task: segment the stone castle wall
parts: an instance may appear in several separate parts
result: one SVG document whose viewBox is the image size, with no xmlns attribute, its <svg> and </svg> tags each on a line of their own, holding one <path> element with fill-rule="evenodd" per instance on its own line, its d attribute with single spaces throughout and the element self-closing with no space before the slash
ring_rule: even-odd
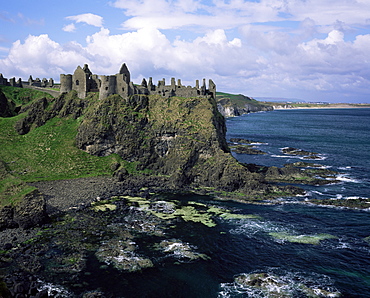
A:
<svg viewBox="0 0 370 298">
<path fill-rule="evenodd" d="M 216 99 L 216 86 L 212 80 L 209 79 L 208 90 L 206 86 L 206 81 L 204 78 L 201 87 L 197 79 L 195 87 L 182 85 L 180 78 L 176 82 L 175 78 L 171 78 L 170 84 L 166 85 L 165 79 L 159 81 L 157 85 L 154 85 L 150 76 L 148 83 L 144 78 L 141 85 L 135 85 L 130 80 L 130 73 L 125 63 L 121 67 L 119 73 L 112 75 L 95 75 L 91 71 L 86 63 L 83 68 L 77 67 L 73 74 L 60 74 L 60 93 L 66 93 L 75 90 L 80 98 L 85 98 L 88 92 L 99 92 L 99 99 L 103 99 L 113 94 L 117 94 L 125 98 L 135 94 L 154 95 L 160 95 L 164 97 L 178 96 L 181 97 L 201 97 L 210 96 Z M 12 77 L 9 81 L 0 73 L 0 85 L 4 85 L 16 87 L 20 87 L 49 88 L 54 86 L 54 81 L 52 78 L 48 80 L 44 77 L 41 81 L 38 77 L 34 80 L 31 75 L 27 81 L 23 82 Z"/>
<path fill-rule="evenodd" d="M 0 85 L 7 86 L 17 87 L 30 86 L 37 87 L 41 87 L 46 88 L 44 87 L 49 87 L 49 88 L 54 86 L 54 81 L 51 77 L 48 81 L 45 77 L 41 81 L 39 78 L 33 79 L 31 75 L 28 80 L 28 81 L 23 82 L 20 77 L 17 81 L 14 77 L 10 79 L 4 78 L 2 74 L 0 72 Z"/>
<path fill-rule="evenodd" d="M 216 86 L 212 80 L 209 80 L 209 86 L 207 90 L 206 86 L 205 78 L 201 87 L 197 79 L 195 87 L 181 85 L 181 80 L 176 81 L 173 77 L 170 85 L 166 85 L 165 79 L 159 81 L 157 85 L 154 85 L 150 77 L 148 84 L 145 78 L 140 86 L 134 85 L 130 80 L 130 73 L 125 63 L 123 64 L 118 74 L 114 75 L 100 75 L 102 76 L 95 75 L 90 71 L 86 63 L 82 69 L 79 65 L 73 75 L 67 74 L 60 74 L 60 81 L 61 83 L 60 92 L 67 92 L 74 90 L 78 92 L 78 97 L 85 98 L 88 92 L 99 92 L 99 99 L 103 99 L 113 94 L 118 94 L 124 98 L 136 94 L 142 94 L 149 95 L 158 94 L 165 97 L 177 96 L 184 97 L 211 96 L 215 99 L 216 95 Z"/>
</svg>

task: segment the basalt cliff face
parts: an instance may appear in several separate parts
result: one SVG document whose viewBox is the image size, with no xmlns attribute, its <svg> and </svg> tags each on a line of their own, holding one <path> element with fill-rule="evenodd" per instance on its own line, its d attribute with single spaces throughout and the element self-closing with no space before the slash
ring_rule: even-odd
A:
<svg viewBox="0 0 370 298">
<path fill-rule="evenodd" d="M 125 161 L 136 162 L 139 169 L 147 169 L 153 174 L 167 177 L 173 187 L 189 186 L 196 187 L 211 187 L 227 191 L 239 190 L 251 194 L 263 193 L 270 188 L 261 175 L 251 173 L 231 156 L 225 137 L 226 129 L 224 118 L 218 111 L 214 98 L 189 98 L 135 95 L 126 100 L 118 96 L 111 96 L 89 106 L 79 127 L 75 142 L 79 148 L 91 154 L 103 156 L 115 153 L 121 156 Z"/>
</svg>

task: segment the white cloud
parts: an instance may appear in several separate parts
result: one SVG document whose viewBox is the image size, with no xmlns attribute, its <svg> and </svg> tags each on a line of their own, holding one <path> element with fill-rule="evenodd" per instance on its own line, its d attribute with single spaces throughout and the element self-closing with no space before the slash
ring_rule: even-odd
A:
<svg viewBox="0 0 370 298">
<path fill-rule="evenodd" d="M 118 8 L 123 9 L 125 14 L 129 19 L 122 24 L 122 28 L 135 30 L 148 26 L 160 29 L 174 29 L 183 27 L 196 26 L 200 29 L 220 28 L 227 29 L 255 23 L 277 22 L 287 20 L 301 22 L 306 19 L 310 19 L 318 26 L 329 27 L 326 32 L 330 31 L 338 20 L 344 25 L 348 27 L 360 24 L 369 24 L 370 1 L 346 0 L 283 0 L 262 0 L 258 1 L 232 0 L 228 1 L 222 0 L 205 1 L 185 0 L 159 0 L 154 2 L 151 0 L 116 0 L 112 5 Z"/>
<path fill-rule="evenodd" d="M 73 24 L 75 23 L 70 23 L 72 24 L 65 25 L 62 30 L 66 32 L 74 32 L 76 29 L 75 25 Z"/>
<path fill-rule="evenodd" d="M 81 61 L 86 61 L 85 55 L 82 47 L 78 46 L 72 50 L 68 49 L 69 45 L 63 46 L 52 40 L 45 34 L 38 36 L 28 36 L 23 44 L 20 40 L 13 43 L 8 55 L 5 59 L 0 60 L 0 69 L 2 69 L 5 77 L 21 77 L 26 80 L 30 74 L 36 77 L 52 77 L 56 79 L 59 78 L 59 74 L 64 72 L 64 70 L 74 67 Z"/>
<path fill-rule="evenodd" d="M 85 14 L 81 14 L 73 16 L 70 16 L 66 17 L 66 19 L 74 21 L 77 23 L 84 23 L 97 27 L 102 27 L 103 25 L 103 18 L 100 16 L 91 13 L 87 13 Z"/>
<path fill-rule="evenodd" d="M 333 0 L 284 0 L 263 0 L 256 2 L 237 0 L 213 0 L 211 4 L 205 5 L 206 1 L 184 0 L 157 0 L 154 5 L 152 0 L 122 0 L 114 2 L 115 7 L 123 9 L 128 18 L 124 24 L 125 28 L 136 28 L 131 32 L 120 34 L 112 34 L 110 30 L 102 27 L 103 18 L 92 14 L 75 15 L 67 18 L 77 23 L 82 22 L 101 28 L 96 33 L 86 37 L 84 41 L 61 44 L 50 39 L 47 35 L 29 36 L 24 42 L 16 41 L 9 50 L 8 56 L 0 61 L 0 68 L 5 76 L 52 76 L 57 79 L 60 73 L 72 73 L 77 65 L 88 63 L 93 72 L 99 74 L 115 74 L 122 63 L 126 62 L 136 83 L 140 83 L 143 76 L 153 76 L 154 80 L 173 77 L 181 78 L 184 84 L 194 84 L 194 79 L 212 78 L 216 83 L 219 90 L 255 96 L 303 97 L 305 100 L 316 92 L 322 92 L 320 100 L 329 95 L 333 98 L 341 98 L 346 94 L 370 95 L 368 88 L 370 81 L 370 62 L 368 58 L 368 50 L 370 46 L 370 34 L 356 35 L 356 25 L 366 28 L 362 11 L 356 16 L 346 17 L 345 22 L 341 18 L 347 9 L 351 15 L 355 10 L 367 8 L 369 2 L 352 0 L 340 1 L 336 7 Z M 323 18 L 330 6 L 338 17 L 331 23 Z M 63 31 L 71 32 L 75 30 L 75 23 L 64 26 Z M 286 20 L 294 20 L 294 27 L 290 27 L 290 22 L 272 22 Z M 174 41 L 170 35 L 174 33 L 178 36 Z M 321 10 L 315 7 L 322 3 Z M 193 37 L 186 36 L 190 31 Z M 174 32 L 173 28 L 182 28 Z"/>
</svg>

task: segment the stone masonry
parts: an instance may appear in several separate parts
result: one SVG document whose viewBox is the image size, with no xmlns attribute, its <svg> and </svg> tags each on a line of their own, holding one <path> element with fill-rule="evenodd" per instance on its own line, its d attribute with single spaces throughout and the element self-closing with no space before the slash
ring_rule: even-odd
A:
<svg viewBox="0 0 370 298">
<path fill-rule="evenodd" d="M 114 75 L 96 75 L 91 72 L 87 64 L 86 63 L 82 69 L 79 65 L 73 75 L 69 74 L 60 74 L 60 93 L 72 91 L 73 90 L 77 91 L 78 97 L 85 98 L 88 92 L 99 92 L 99 99 L 103 99 L 113 94 L 118 94 L 124 98 L 136 94 L 142 94 L 149 95 L 158 94 L 165 97 L 177 96 L 184 97 L 201 97 L 210 96 L 214 98 L 216 97 L 216 84 L 210 79 L 208 89 L 206 87 L 206 81 L 204 78 L 201 86 L 197 79 L 195 87 L 181 85 L 181 80 L 171 79 L 171 84 L 166 86 L 165 79 L 159 81 L 157 85 L 154 85 L 151 77 L 147 82 L 145 78 L 139 86 L 133 84 L 130 80 L 130 73 L 125 63 L 123 64 L 118 74 Z"/>
</svg>

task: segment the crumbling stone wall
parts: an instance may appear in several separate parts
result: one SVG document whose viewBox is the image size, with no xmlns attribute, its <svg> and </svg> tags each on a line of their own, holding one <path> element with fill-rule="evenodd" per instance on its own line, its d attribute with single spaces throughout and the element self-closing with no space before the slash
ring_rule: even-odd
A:
<svg viewBox="0 0 370 298">
<path fill-rule="evenodd" d="M 3 77 L 2 73 L 0 73 L 0 85 L 9 86 L 18 87 L 22 87 L 23 85 L 21 79 L 16 80 L 15 77 L 11 78 L 8 82 L 8 79 Z"/>
<path fill-rule="evenodd" d="M 48 81 L 46 78 L 44 78 L 41 80 L 38 78 L 35 79 L 35 81 L 32 77 L 32 75 L 31 74 L 28 80 L 28 86 L 41 87 L 53 87 L 54 85 L 54 81 L 51 77 Z M 25 83 L 27 83 L 26 81 Z"/>
<path fill-rule="evenodd" d="M 60 74 L 60 79 L 61 85 L 60 92 L 68 92 L 72 90 L 76 90 L 79 98 L 85 98 L 88 92 L 100 92 L 99 98 L 103 99 L 113 94 L 118 94 L 124 98 L 128 98 L 130 95 L 139 94 L 151 95 L 158 94 L 164 97 L 178 96 L 183 97 L 201 97 L 210 96 L 214 98 L 216 97 L 216 84 L 211 80 L 209 80 L 209 88 L 206 87 L 206 80 L 204 79 L 201 87 L 198 79 L 196 82 L 196 87 L 182 85 L 181 80 L 173 78 L 172 77 L 170 85 L 166 85 L 165 79 L 159 81 L 158 85 L 154 85 L 151 76 L 148 82 L 144 78 L 140 86 L 135 86 L 130 80 L 130 73 L 125 63 L 121 67 L 118 74 L 106 76 L 107 75 L 93 75 L 89 69 L 86 63 L 82 69 L 79 65 L 73 75 Z"/>
</svg>

